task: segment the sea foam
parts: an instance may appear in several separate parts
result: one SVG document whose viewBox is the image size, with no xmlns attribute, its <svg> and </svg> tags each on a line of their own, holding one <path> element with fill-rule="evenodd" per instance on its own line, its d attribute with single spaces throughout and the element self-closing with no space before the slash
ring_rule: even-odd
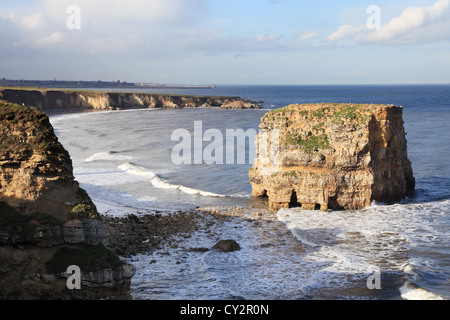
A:
<svg viewBox="0 0 450 320">
<path fill-rule="evenodd" d="M 124 155 L 120 155 L 119 152 L 109 151 L 107 152 L 103 152 L 97 153 L 86 159 L 85 158 L 85 162 L 107 161 L 121 161 L 132 160 L 133 158 L 134 157 Z"/>
<path fill-rule="evenodd" d="M 118 165 L 118 169 L 125 171 L 131 174 L 148 177 L 150 181 L 155 188 L 166 189 L 171 189 L 178 190 L 184 193 L 191 195 L 198 195 L 208 197 L 227 197 L 224 195 L 222 195 L 205 191 L 171 183 L 162 179 L 155 173 L 149 170 L 142 167 L 137 166 L 132 163 L 128 162 L 119 166 Z"/>
<path fill-rule="evenodd" d="M 436 294 L 426 290 L 418 287 L 409 282 L 407 282 L 400 288 L 400 292 L 403 299 L 408 300 L 444 300 L 443 298 Z"/>
</svg>

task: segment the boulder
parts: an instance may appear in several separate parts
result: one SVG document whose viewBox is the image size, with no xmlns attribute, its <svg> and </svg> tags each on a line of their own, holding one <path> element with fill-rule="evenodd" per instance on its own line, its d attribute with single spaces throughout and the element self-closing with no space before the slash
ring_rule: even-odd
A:
<svg viewBox="0 0 450 320">
<path fill-rule="evenodd" d="M 226 253 L 242 250 L 239 244 L 234 240 L 219 240 L 213 247 L 213 249 L 220 250 Z"/>
</svg>

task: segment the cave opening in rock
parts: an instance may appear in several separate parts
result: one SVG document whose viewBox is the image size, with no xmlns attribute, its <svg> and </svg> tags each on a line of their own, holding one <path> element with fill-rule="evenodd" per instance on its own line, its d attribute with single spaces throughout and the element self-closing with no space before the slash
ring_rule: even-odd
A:
<svg viewBox="0 0 450 320">
<path fill-rule="evenodd" d="M 290 205 L 289 203 L 289 208 L 296 208 L 301 207 L 301 203 L 298 202 L 297 194 L 295 190 L 292 193 L 291 198 Z"/>
<path fill-rule="evenodd" d="M 335 210 L 342 210 L 345 208 L 339 204 L 337 197 L 329 197 L 328 202 L 328 208 Z"/>
</svg>

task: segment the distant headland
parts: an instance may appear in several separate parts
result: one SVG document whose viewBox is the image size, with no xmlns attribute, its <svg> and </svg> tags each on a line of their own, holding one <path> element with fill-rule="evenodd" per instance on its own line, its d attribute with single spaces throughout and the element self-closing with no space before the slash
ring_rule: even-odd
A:
<svg viewBox="0 0 450 320">
<path fill-rule="evenodd" d="M 41 87 L 4 87 L 0 86 L 0 99 L 12 103 L 24 106 L 34 107 L 43 112 L 49 114 L 75 112 L 106 111 L 130 109 L 157 108 L 165 109 L 202 108 L 245 109 L 261 109 L 261 103 L 237 97 L 223 96 L 212 96 L 186 95 L 159 93 L 138 92 L 135 90 L 116 91 L 112 90 L 106 91 L 94 89 L 95 90 L 77 89 L 52 89 Z"/>
<path fill-rule="evenodd" d="M 77 88 L 90 89 L 113 88 L 136 89 L 215 89 L 217 85 L 193 85 L 171 84 L 145 83 L 141 83 L 127 82 L 118 80 L 108 81 L 82 81 L 60 80 L 52 79 L 54 80 L 13 80 L 4 78 L 0 80 L 0 86 L 34 87 L 57 88 Z"/>
</svg>

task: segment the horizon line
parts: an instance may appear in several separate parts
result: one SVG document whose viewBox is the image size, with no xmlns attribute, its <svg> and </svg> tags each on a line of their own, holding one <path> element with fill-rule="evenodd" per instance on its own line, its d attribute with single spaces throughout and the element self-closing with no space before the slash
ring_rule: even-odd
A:
<svg viewBox="0 0 450 320">
<path fill-rule="evenodd" d="M 142 84 L 142 83 L 155 85 L 160 86 L 190 86 L 194 87 L 211 86 L 215 85 L 218 86 L 222 85 L 223 86 L 342 86 L 379 86 L 396 85 L 400 86 L 413 85 L 450 85 L 450 82 L 427 82 L 421 83 L 417 82 L 413 83 L 307 83 L 238 83 L 226 83 L 202 84 L 198 83 L 194 84 L 186 83 L 165 83 L 151 82 L 115 80 L 68 80 L 44 79 L 13 79 L 1 78 L 0 81 L 23 81 L 62 82 L 99 82 L 129 84 Z M 139 88 L 138 86 L 135 87 Z"/>
</svg>

